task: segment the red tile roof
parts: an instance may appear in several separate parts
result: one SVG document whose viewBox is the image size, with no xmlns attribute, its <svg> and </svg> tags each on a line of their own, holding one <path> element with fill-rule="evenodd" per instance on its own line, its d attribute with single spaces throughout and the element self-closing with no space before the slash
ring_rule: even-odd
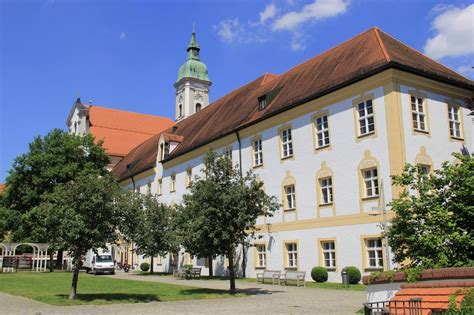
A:
<svg viewBox="0 0 474 315">
<path fill-rule="evenodd" d="M 125 156 L 135 147 L 156 134 L 175 124 L 171 119 L 164 117 L 137 113 L 113 109 L 91 105 L 89 111 L 89 117 L 90 127 L 89 131 L 97 140 L 104 139 L 104 147 L 111 156 Z"/>
<path fill-rule="evenodd" d="M 0 193 L 2 193 L 5 189 L 5 184 L 1 183 L 0 184 Z"/>
<path fill-rule="evenodd" d="M 171 160 L 183 154 L 217 139 L 289 109 L 390 68 L 396 68 L 473 90 L 474 86 L 473 82 L 450 69 L 434 61 L 402 43 L 377 28 L 373 28 L 293 68 L 281 75 L 266 74 L 224 96 L 199 112 L 177 123 L 174 129 L 166 131 L 183 137 L 183 141 L 170 155 L 167 160 Z M 263 111 L 258 111 L 258 98 L 264 95 L 271 96 L 271 100 L 267 100 L 267 107 Z M 130 176 L 131 172 L 140 172 L 146 169 L 135 168 L 126 173 L 117 170 L 113 173 L 120 179 Z M 133 164 L 133 158 L 128 156 L 120 163 Z M 149 152 L 156 157 L 157 147 Z"/>
<path fill-rule="evenodd" d="M 467 289 L 474 286 L 474 281 L 456 281 L 452 282 L 428 282 L 416 284 L 404 284 L 396 294 L 390 301 L 390 314 L 404 314 L 403 304 L 408 305 L 408 301 L 415 299 L 421 299 L 421 314 L 431 314 L 432 309 L 448 309 L 450 298 L 453 295 L 458 307 L 463 299 Z"/>
</svg>

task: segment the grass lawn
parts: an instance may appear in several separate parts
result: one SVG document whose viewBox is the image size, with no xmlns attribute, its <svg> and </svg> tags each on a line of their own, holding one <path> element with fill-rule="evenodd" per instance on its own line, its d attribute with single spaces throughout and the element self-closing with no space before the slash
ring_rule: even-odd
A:
<svg viewBox="0 0 474 315">
<path fill-rule="evenodd" d="M 90 275 L 83 273 L 79 275 L 77 300 L 69 301 L 68 297 L 72 279 L 72 273 L 64 272 L 45 273 L 29 272 L 18 272 L 16 273 L 0 273 L 0 292 L 21 296 L 52 305 L 72 305 L 89 304 L 98 305 L 102 304 L 133 303 L 197 299 L 209 299 L 236 296 L 243 296 L 243 294 L 230 295 L 228 291 L 208 289 L 161 283 L 115 279 L 107 277 Z"/>
<path fill-rule="evenodd" d="M 311 281 L 306 281 L 306 287 L 310 288 L 329 289 L 339 290 L 362 291 L 366 291 L 367 287 L 362 284 L 352 284 L 348 286 L 350 287 L 346 287 L 341 283 L 334 283 L 330 282 L 318 283 Z M 208 276 L 203 276 L 199 278 L 191 278 L 198 280 L 220 280 L 229 281 L 229 277 L 217 276 L 210 277 Z M 172 275 L 165 273 L 154 273 L 152 274 L 148 272 L 146 273 L 140 273 L 141 275 L 146 276 L 168 276 L 172 277 Z M 256 282 L 256 278 L 236 278 L 237 281 L 252 282 Z M 288 281 L 288 285 L 296 285 L 296 281 Z M 265 284 L 271 284 L 271 280 L 266 280 Z"/>
</svg>

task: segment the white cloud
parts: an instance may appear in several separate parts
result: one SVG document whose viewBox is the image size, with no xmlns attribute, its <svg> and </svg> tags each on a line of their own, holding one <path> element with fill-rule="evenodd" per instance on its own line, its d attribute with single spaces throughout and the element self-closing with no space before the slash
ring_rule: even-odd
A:
<svg viewBox="0 0 474 315">
<path fill-rule="evenodd" d="M 236 40 L 239 36 L 239 34 L 243 32 L 243 27 L 237 18 L 233 19 L 228 19 L 220 22 L 219 25 L 213 27 L 216 31 L 217 29 L 217 33 L 223 40 L 228 42 Z"/>
<path fill-rule="evenodd" d="M 122 40 L 126 40 L 127 38 L 127 34 L 125 32 L 121 32 L 119 36 L 120 39 Z"/>
<path fill-rule="evenodd" d="M 299 5 L 292 0 L 286 0 L 286 4 L 281 0 L 277 7 L 274 0 L 270 1 L 259 14 L 257 18 L 251 21 L 243 22 L 237 18 L 232 18 L 223 20 L 214 26 L 216 33 L 224 42 L 233 43 L 262 43 L 270 41 L 276 31 L 285 31 L 290 33 L 289 47 L 294 51 L 300 51 L 306 49 L 306 42 L 309 36 L 303 35 L 309 32 L 303 28 L 310 22 L 332 17 L 346 12 L 349 4 L 349 0 L 310 0 L 311 2 L 303 6 Z M 297 4 L 300 9 L 296 9 Z"/>
<path fill-rule="evenodd" d="M 267 20 L 271 19 L 276 16 L 277 10 L 277 8 L 274 3 L 267 5 L 264 11 L 260 12 L 260 23 L 262 24 L 266 22 Z"/>
<path fill-rule="evenodd" d="M 304 6 L 301 10 L 288 12 L 275 20 L 272 26 L 274 30 L 293 30 L 305 22 L 313 20 L 320 20 L 326 18 L 333 17 L 346 12 L 348 6 L 348 2 L 343 0 L 314 0 L 313 2 Z"/>
<path fill-rule="evenodd" d="M 464 8 L 459 8 L 451 6 L 441 7 L 436 7 L 435 13 L 439 13 L 432 22 L 432 28 L 436 30 L 437 34 L 433 37 L 428 39 L 425 45 L 424 50 L 426 54 L 436 59 L 447 57 L 457 57 L 472 54 L 474 53 L 474 3 Z"/>
</svg>

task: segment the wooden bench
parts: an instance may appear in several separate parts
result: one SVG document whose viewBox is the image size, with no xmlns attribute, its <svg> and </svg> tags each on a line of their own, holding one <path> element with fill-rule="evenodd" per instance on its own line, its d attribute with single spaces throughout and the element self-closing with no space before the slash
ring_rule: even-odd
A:
<svg viewBox="0 0 474 315">
<path fill-rule="evenodd" d="M 191 269 L 191 271 L 190 275 L 193 277 L 199 277 L 201 276 L 201 272 L 202 268 L 200 267 L 195 267 Z"/>
<path fill-rule="evenodd" d="M 306 272 L 304 271 L 287 270 L 279 279 L 279 284 L 283 283 L 286 285 L 287 280 L 296 281 L 298 287 L 300 284 L 301 281 L 304 287 L 305 285 L 305 276 Z"/>
<path fill-rule="evenodd" d="M 262 284 L 264 281 L 266 279 L 272 280 L 272 285 L 276 283 L 279 283 L 279 279 L 281 275 L 281 271 L 275 270 L 265 270 L 261 273 L 257 273 L 257 281 L 258 283 L 261 279 Z"/>
<path fill-rule="evenodd" d="M 184 278 L 186 277 L 188 273 L 187 274 L 187 270 L 183 269 L 175 269 L 173 273 L 174 276 L 176 277 L 180 277 Z"/>
</svg>

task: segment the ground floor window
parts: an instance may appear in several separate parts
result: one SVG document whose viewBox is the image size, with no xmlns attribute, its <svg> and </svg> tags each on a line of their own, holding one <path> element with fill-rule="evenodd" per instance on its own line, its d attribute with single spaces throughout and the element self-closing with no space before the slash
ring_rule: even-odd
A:
<svg viewBox="0 0 474 315">
<path fill-rule="evenodd" d="M 324 265 L 327 269 L 331 269 L 334 270 L 336 267 L 336 259 L 335 242 L 333 241 L 322 241 L 321 244 L 323 259 Z"/>
<path fill-rule="evenodd" d="M 382 241 L 379 237 L 374 239 L 367 239 L 366 242 L 366 248 L 368 260 L 368 267 L 371 268 L 379 268 L 379 269 L 383 268 L 383 260 Z"/>
<path fill-rule="evenodd" d="M 286 244 L 287 256 L 287 267 L 290 268 L 297 268 L 298 262 L 297 243 L 288 243 Z"/>
<path fill-rule="evenodd" d="M 257 262 L 256 266 L 260 268 L 262 268 L 266 267 L 266 248 L 265 244 L 258 244 L 257 246 L 256 244 L 257 256 Z"/>
</svg>

